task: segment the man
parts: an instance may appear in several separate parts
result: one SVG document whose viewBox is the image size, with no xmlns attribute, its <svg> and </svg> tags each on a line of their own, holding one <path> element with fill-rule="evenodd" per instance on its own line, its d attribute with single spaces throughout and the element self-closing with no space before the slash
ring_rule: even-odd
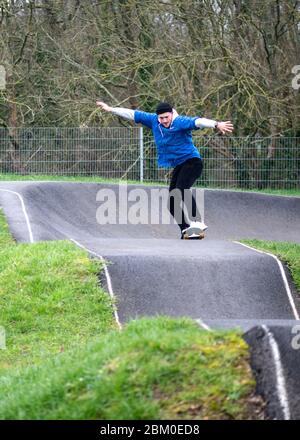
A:
<svg viewBox="0 0 300 440">
<path fill-rule="evenodd" d="M 189 219 L 186 219 L 184 212 L 181 206 L 181 202 L 185 202 L 185 195 L 190 189 L 196 180 L 200 177 L 203 166 L 202 158 L 198 150 L 193 143 L 191 131 L 203 128 L 213 128 L 219 131 L 223 134 L 233 132 L 233 126 L 231 121 L 221 122 L 204 118 L 196 117 L 179 116 L 169 103 L 165 102 L 160 102 L 157 107 L 155 113 L 151 113 L 123 108 L 111 107 L 99 100 L 95 103 L 103 110 L 144 125 L 152 130 L 157 148 L 158 160 L 159 167 L 173 167 L 169 190 L 170 194 L 168 206 L 170 212 L 180 227 L 182 239 L 200 239 L 204 237 L 204 231 L 208 228 L 201 220 L 201 216 L 197 209 L 196 202 L 191 194 L 191 204 L 185 203 L 188 211 Z M 191 221 L 192 217 L 196 221 Z"/>
</svg>

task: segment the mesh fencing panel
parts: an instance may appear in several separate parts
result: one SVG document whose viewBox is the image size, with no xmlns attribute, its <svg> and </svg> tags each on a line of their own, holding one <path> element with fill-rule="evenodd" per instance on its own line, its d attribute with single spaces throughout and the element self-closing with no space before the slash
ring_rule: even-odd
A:
<svg viewBox="0 0 300 440">
<path fill-rule="evenodd" d="M 81 128 L 0 128 L 0 173 L 28 175 L 86 176 L 97 176 L 101 178 L 120 179 L 155 182 L 168 182 L 171 170 L 158 168 L 156 160 L 156 150 L 151 133 L 147 130 L 141 131 L 139 127 Z M 289 189 L 300 188 L 300 138 L 290 138 L 278 137 L 274 138 L 214 136 L 204 136 L 195 131 L 193 139 L 204 160 L 204 169 L 198 183 L 207 187 L 252 189 L 259 188 Z M 141 145 L 143 149 L 143 159 L 141 165 Z"/>
</svg>

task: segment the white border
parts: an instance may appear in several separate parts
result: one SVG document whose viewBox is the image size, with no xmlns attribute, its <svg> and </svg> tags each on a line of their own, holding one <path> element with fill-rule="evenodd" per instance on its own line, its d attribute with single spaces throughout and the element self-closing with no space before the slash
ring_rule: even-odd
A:
<svg viewBox="0 0 300 440">
<path fill-rule="evenodd" d="M 270 330 L 266 325 L 261 325 L 266 334 L 268 338 L 272 353 L 273 359 L 275 365 L 276 381 L 277 394 L 279 401 L 283 411 L 284 419 L 290 421 L 291 417 L 289 405 L 285 379 L 282 366 L 280 353 L 278 345 L 273 335 Z"/>
<path fill-rule="evenodd" d="M 196 319 L 196 321 L 199 325 L 200 326 L 207 331 L 212 331 L 212 330 L 201 318 L 197 318 L 199 319 Z"/>
<path fill-rule="evenodd" d="M 93 255 L 100 259 L 103 264 L 104 269 L 107 282 L 107 285 L 110 296 L 114 301 L 116 299 L 115 295 L 113 291 L 112 285 L 111 278 L 109 274 L 107 266 L 103 257 L 102 256 L 87 248 L 80 243 L 74 239 L 70 238 L 70 242 L 71 241 L 79 247 L 87 251 L 88 253 Z M 113 304 L 114 315 L 119 328 L 122 329 L 122 324 L 121 324 L 115 304 Z"/>
<path fill-rule="evenodd" d="M 34 240 L 32 231 L 28 215 L 26 209 L 24 201 L 22 197 L 19 193 L 16 192 L 11 190 L 5 189 L 0 188 L 0 191 L 2 191 L 14 194 L 15 195 L 19 198 L 25 218 L 29 233 L 30 243 L 34 243 Z"/>
</svg>

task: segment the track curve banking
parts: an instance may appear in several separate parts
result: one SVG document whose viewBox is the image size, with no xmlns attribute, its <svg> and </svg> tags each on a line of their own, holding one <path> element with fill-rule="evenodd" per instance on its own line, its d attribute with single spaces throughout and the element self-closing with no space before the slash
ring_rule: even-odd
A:
<svg viewBox="0 0 300 440">
<path fill-rule="evenodd" d="M 118 301 L 118 312 L 122 323 L 137 316 L 164 314 L 172 316 L 188 316 L 210 322 L 242 322 L 256 323 L 266 320 L 296 320 L 299 307 L 299 300 L 296 295 L 289 299 L 277 262 L 269 256 L 244 247 L 234 241 L 244 238 L 257 238 L 273 240 L 300 242 L 300 198 L 274 196 L 252 193 L 204 190 L 205 221 L 209 226 L 206 239 L 201 241 L 178 240 L 178 227 L 174 225 L 128 224 L 98 224 L 96 214 L 100 204 L 97 200 L 98 190 L 108 189 L 114 192 L 118 210 L 123 209 L 124 193 L 119 201 L 119 185 L 54 182 L 1 182 L 0 187 L 0 201 L 15 239 L 23 242 L 60 239 L 73 239 L 89 250 L 110 261 L 109 270 L 113 289 Z M 129 185 L 126 190 L 143 189 L 150 196 L 150 187 Z M 161 204 L 157 209 L 163 212 L 167 208 Z M 24 219 L 24 205 L 28 219 Z M 32 240 L 27 225 L 31 226 Z"/>
</svg>

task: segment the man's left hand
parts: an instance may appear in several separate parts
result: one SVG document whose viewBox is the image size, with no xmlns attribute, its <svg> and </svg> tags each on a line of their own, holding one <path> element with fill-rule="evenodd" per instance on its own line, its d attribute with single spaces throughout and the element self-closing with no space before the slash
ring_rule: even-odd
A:
<svg viewBox="0 0 300 440">
<path fill-rule="evenodd" d="M 218 122 L 216 128 L 218 130 L 223 134 L 228 133 L 232 133 L 232 132 L 234 128 L 232 123 L 230 122 L 232 121 L 226 121 L 224 122 L 220 121 L 222 122 Z"/>
</svg>

